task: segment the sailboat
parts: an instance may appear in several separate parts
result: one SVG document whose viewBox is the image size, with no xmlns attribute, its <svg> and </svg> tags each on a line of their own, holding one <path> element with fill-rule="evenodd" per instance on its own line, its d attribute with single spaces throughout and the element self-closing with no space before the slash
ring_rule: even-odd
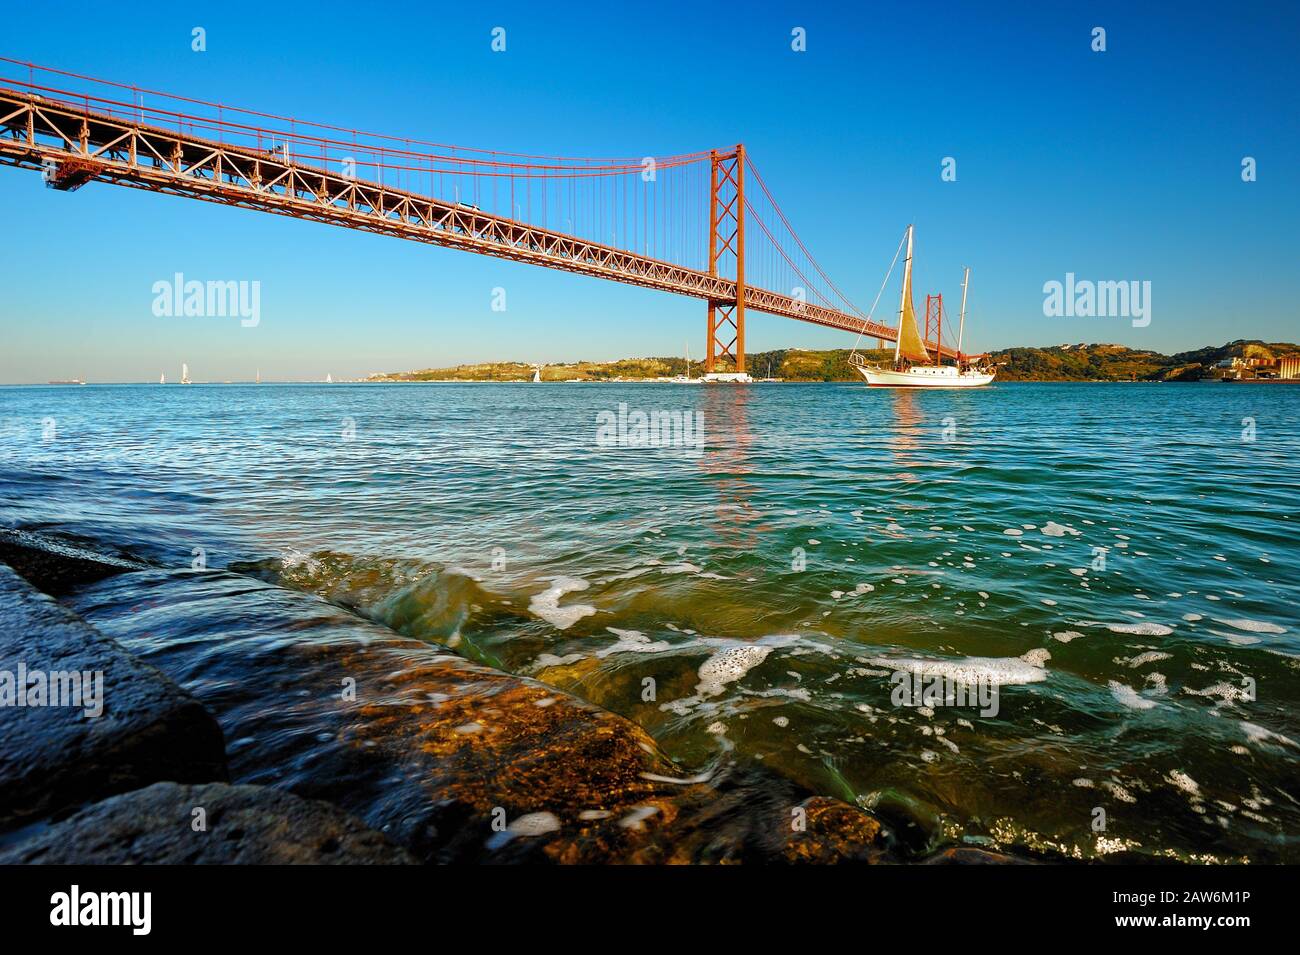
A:
<svg viewBox="0 0 1300 955">
<path fill-rule="evenodd" d="M 324 383 L 333 383 L 332 374 L 327 372 L 327 376 Z"/>
<path fill-rule="evenodd" d="M 690 378 L 690 371 L 689 342 L 685 347 L 685 374 L 676 376 L 670 380 L 674 383 L 685 384 L 698 384 L 703 382 L 701 378 Z"/>
<path fill-rule="evenodd" d="M 960 358 L 955 365 L 944 365 L 941 354 L 930 355 L 918 326 L 912 300 L 913 226 L 909 224 L 906 237 L 906 255 L 894 360 L 891 367 L 868 364 L 854 351 L 848 360 L 872 387 L 976 387 L 989 384 L 996 376 L 996 367 L 980 367 Z M 964 275 L 960 325 L 957 353 L 961 356 L 961 342 L 964 331 L 967 292 L 970 269 L 966 268 Z"/>
<path fill-rule="evenodd" d="M 182 369 L 180 383 L 184 385 L 188 385 L 192 383 L 189 375 L 187 363 L 182 363 Z"/>
<path fill-rule="evenodd" d="M 166 383 L 165 372 L 160 374 L 160 385 L 165 385 Z"/>
<path fill-rule="evenodd" d="M 542 366 L 534 366 L 534 372 L 533 376 L 531 380 L 534 383 L 539 383 L 542 381 L 540 367 Z"/>
</svg>

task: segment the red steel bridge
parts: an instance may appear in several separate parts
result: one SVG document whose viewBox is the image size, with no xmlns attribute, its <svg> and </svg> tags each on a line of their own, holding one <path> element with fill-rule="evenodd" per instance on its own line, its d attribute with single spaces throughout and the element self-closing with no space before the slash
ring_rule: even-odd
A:
<svg viewBox="0 0 1300 955">
<path fill-rule="evenodd" d="M 893 342 L 896 330 L 862 315 L 819 266 L 780 208 L 743 145 L 679 155 L 623 159 L 554 157 L 474 149 L 363 132 L 158 92 L 0 57 L 0 164 L 40 170 L 53 189 L 70 190 L 97 181 L 280 214 L 510 259 L 703 299 L 707 305 L 706 372 L 745 372 L 745 312 L 755 310 Z M 933 340 L 926 347 L 947 357 L 968 358 Z"/>
</svg>

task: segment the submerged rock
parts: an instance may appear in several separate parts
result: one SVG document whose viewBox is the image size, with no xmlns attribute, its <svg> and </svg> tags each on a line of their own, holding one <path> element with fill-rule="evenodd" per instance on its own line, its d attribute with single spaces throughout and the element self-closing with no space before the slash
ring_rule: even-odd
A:
<svg viewBox="0 0 1300 955">
<path fill-rule="evenodd" d="M 141 661 L 0 563 L 0 829 L 15 828 L 31 820 L 159 781 L 204 782 L 227 779 L 222 731 L 200 703 L 155 668 Z"/>
<path fill-rule="evenodd" d="M 381 835 L 335 807 L 272 788 L 247 785 L 159 783 L 99 802 L 0 852 L 0 864 L 83 864 L 98 865 L 141 864 L 413 864 L 413 857 Z"/>
<path fill-rule="evenodd" d="M 359 618 L 319 598 L 282 589 L 238 574 L 152 571 L 121 575 L 86 587 L 69 601 L 87 619 L 174 677 L 214 712 L 228 736 L 233 779 L 276 786 L 336 804 L 427 861 L 686 862 L 874 860 L 883 852 L 880 826 L 868 813 L 844 803 L 816 798 L 783 778 L 757 767 L 689 780 L 638 725 L 538 682 L 492 670 Z"/>
</svg>

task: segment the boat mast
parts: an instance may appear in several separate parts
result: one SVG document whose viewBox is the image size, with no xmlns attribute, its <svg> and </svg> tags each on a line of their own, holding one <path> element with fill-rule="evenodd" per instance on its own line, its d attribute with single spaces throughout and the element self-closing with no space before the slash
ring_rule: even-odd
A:
<svg viewBox="0 0 1300 955">
<path fill-rule="evenodd" d="M 960 312 L 959 329 L 959 334 L 957 346 L 958 357 L 957 358 L 959 365 L 960 361 L 966 309 L 968 282 L 969 282 L 970 267 L 965 267 L 962 285 L 962 299 Z"/>
<path fill-rule="evenodd" d="M 900 355 L 902 332 L 902 323 L 906 305 L 906 296 L 910 287 L 913 247 L 913 225 L 909 224 L 907 232 L 907 246 L 904 277 L 900 298 L 898 330 L 898 335 L 896 336 L 895 363 L 900 362 Z"/>
</svg>

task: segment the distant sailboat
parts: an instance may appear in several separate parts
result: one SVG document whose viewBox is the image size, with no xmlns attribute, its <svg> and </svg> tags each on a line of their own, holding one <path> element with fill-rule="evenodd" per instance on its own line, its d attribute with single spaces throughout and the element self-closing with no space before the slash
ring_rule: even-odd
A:
<svg viewBox="0 0 1300 955">
<path fill-rule="evenodd" d="M 676 376 L 671 380 L 675 383 L 694 384 L 702 383 L 702 379 L 691 379 L 690 374 L 689 342 L 685 344 L 685 374 Z"/>
<path fill-rule="evenodd" d="M 327 376 L 324 383 L 333 383 L 332 374 L 327 372 Z"/>
<path fill-rule="evenodd" d="M 160 375 L 160 382 L 159 380 L 160 385 L 166 385 L 165 373 L 160 374 Z"/>
<path fill-rule="evenodd" d="M 190 378 L 187 363 L 183 363 L 182 366 L 181 378 L 180 383 L 184 385 L 188 385 L 192 383 Z"/>
<path fill-rule="evenodd" d="M 260 368 L 259 367 L 256 372 L 256 376 L 255 381 L 256 385 L 261 383 L 260 372 Z"/>
<path fill-rule="evenodd" d="M 996 368 L 978 367 L 959 357 L 955 365 L 943 365 L 941 352 L 931 358 L 918 325 L 912 299 L 913 226 L 909 225 L 906 236 L 906 256 L 899 311 L 899 321 L 894 360 L 891 367 L 867 364 L 854 350 L 848 361 L 873 387 L 975 387 L 989 384 L 996 376 Z M 961 355 L 961 339 L 964 332 L 966 297 L 970 271 L 967 267 L 964 276 L 960 326 L 957 353 Z"/>
<path fill-rule="evenodd" d="M 531 379 L 533 383 L 539 383 L 542 381 L 541 376 L 541 366 L 534 366 L 534 374 L 532 379 Z"/>
</svg>

